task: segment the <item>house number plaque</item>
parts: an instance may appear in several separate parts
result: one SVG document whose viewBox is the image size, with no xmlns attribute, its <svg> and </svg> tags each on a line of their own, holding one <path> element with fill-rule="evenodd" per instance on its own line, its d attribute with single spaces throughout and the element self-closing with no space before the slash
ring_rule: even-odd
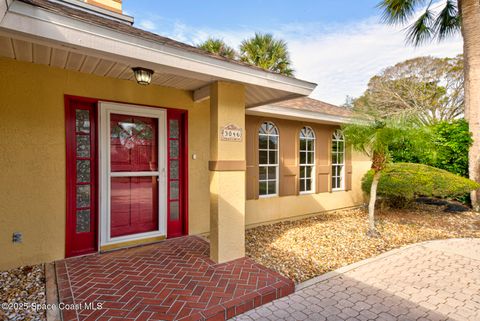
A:
<svg viewBox="0 0 480 321">
<path fill-rule="evenodd" d="M 225 126 L 221 129 L 220 137 L 221 136 L 221 141 L 233 141 L 238 142 L 242 141 L 243 135 L 243 129 L 233 124 L 229 124 Z"/>
</svg>

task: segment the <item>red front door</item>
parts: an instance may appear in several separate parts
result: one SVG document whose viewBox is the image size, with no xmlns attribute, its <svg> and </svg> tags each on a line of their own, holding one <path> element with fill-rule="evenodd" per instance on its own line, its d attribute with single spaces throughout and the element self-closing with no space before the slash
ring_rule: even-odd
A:
<svg viewBox="0 0 480 321">
<path fill-rule="evenodd" d="M 67 97 L 65 110 L 66 124 L 66 154 L 67 206 L 66 229 L 66 257 L 91 253 L 97 250 L 97 217 L 98 212 L 97 199 L 97 130 L 96 122 L 97 112 L 97 102 L 94 100 L 73 98 Z"/>
<path fill-rule="evenodd" d="M 157 231 L 159 227 L 159 193 L 158 182 L 159 178 L 158 157 L 158 119 L 128 115 L 110 114 L 110 178 L 111 197 L 110 204 L 110 236 L 115 237 Z"/>
<path fill-rule="evenodd" d="M 70 257 L 94 252 L 98 250 L 98 243 L 105 245 L 142 238 L 147 238 L 165 234 L 169 238 L 188 234 L 188 205 L 187 111 L 166 109 L 166 117 L 147 111 L 152 109 L 121 104 L 122 108 L 116 106 L 120 104 L 99 102 L 95 99 L 66 96 L 66 165 L 67 171 L 66 256 Z M 103 103 L 111 107 L 104 109 Z"/>
</svg>

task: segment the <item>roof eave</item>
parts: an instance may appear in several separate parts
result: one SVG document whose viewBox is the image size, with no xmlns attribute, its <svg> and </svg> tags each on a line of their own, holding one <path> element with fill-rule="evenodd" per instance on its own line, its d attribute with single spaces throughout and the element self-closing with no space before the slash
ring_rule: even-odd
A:
<svg viewBox="0 0 480 321">
<path fill-rule="evenodd" d="M 318 112 L 306 110 L 302 110 L 290 108 L 281 107 L 270 105 L 263 106 L 246 109 L 246 115 L 256 116 L 271 117 L 291 120 L 302 121 L 325 124 L 338 125 L 353 123 L 355 119 L 349 117 Z"/>
<path fill-rule="evenodd" d="M 14 33 L 19 36 L 56 46 L 69 48 L 69 50 L 81 52 L 126 62 L 137 61 L 139 65 L 146 67 L 153 66 L 170 68 L 178 71 L 221 80 L 237 82 L 279 90 L 298 96 L 308 96 L 316 86 L 316 84 L 298 79 L 276 74 L 239 64 L 188 51 L 120 32 L 62 15 L 18 1 L 13 0 L 9 7 L 0 0 L 0 33 Z M 2 20 L 2 10 L 4 14 Z"/>
</svg>

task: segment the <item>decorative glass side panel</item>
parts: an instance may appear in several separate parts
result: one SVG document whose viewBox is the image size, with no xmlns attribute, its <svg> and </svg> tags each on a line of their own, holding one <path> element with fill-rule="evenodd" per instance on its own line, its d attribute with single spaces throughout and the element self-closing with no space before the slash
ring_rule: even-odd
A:
<svg viewBox="0 0 480 321">
<path fill-rule="evenodd" d="M 88 160 L 78 160 L 76 161 L 77 167 L 77 183 L 88 183 L 90 182 L 91 174 L 90 161 Z"/>
<path fill-rule="evenodd" d="M 76 189 L 76 207 L 78 208 L 82 208 L 89 207 L 90 205 L 90 186 L 88 185 L 78 185 Z"/>
<path fill-rule="evenodd" d="M 84 110 L 78 109 L 74 112 L 76 112 L 76 132 L 87 133 L 91 132 L 90 131 L 90 119 L 89 110 Z"/>
<path fill-rule="evenodd" d="M 170 163 L 170 179 L 178 179 L 179 177 L 179 162 L 176 160 L 171 160 Z"/>
<path fill-rule="evenodd" d="M 76 217 L 76 232 L 79 233 L 83 233 L 90 232 L 90 210 L 77 210 Z"/>
<path fill-rule="evenodd" d="M 170 158 L 178 158 L 179 154 L 179 141 L 177 140 L 170 140 L 169 144 L 170 150 Z"/>
<path fill-rule="evenodd" d="M 179 138 L 179 121 L 175 119 L 171 119 L 169 122 L 170 130 L 169 137 L 172 138 Z"/>
<path fill-rule="evenodd" d="M 90 157 L 90 136 L 86 135 L 77 135 L 76 138 L 76 153 L 77 157 L 88 158 Z"/>
<path fill-rule="evenodd" d="M 170 202 L 170 220 L 175 221 L 179 219 L 179 202 L 177 201 L 172 201 L 174 202 Z"/>
<path fill-rule="evenodd" d="M 177 181 L 171 181 L 170 184 L 170 199 L 174 200 L 179 198 L 179 182 Z"/>
<path fill-rule="evenodd" d="M 184 210 L 183 206 L 184 198 L 183 192 L 184 190 L 183 181 L 185 173 L 183 169 L 186 161 L 184 148 L 185 144 L 184 137 L 184 127 L 185 125 L 183 120 L 185 115 L 183 112 L 175 111 L 168 111 L 168 163 L 169 167 L 168 174 L 168 211 L 168 226 L 167 230 L 169 236 L 179 236 L 185 233 L 183 223 Z"/>
</svg>

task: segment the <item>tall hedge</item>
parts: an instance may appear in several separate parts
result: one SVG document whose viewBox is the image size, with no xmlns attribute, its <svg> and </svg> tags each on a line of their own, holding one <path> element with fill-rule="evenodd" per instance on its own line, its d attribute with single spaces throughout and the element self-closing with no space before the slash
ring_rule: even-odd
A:
<svg viewBox="0 0 480 321">
<path fill-rule="evenodd" d="M 468 177 L 468 151 L 473 142 L 472 136 L 469 130 L 468 122 L 463 119 L 450 122 L 441 122 L 433 126 L 433 130 L 435 137 L 436 156 L 432 165 L 433 166 L 455 173 L 464 177 Z"/>
<path fill-rule="evenodd" d="M 388 199 L 412 200 L 416 197 L 423 196 L 428 197 L 453 198 L 465 195 L 471 191 L 480 187 L 478 183 L 450 172 L 422 164 L 402 163 L 391 163 L 382 171 L 378 188 L 378 195 Z M 362 179 L 362 191 L 369 193 L 373 177 L 373 171 L 369 171 Z"/>
<path fill-rule="evenodd" d="M 421 163 L 449 171 L 464 177 L 468 177 L 468 151 L 473 141 L 469 129 L 468 123 L 463 119 L 451 121 L 443 121 L 429 127 L 430 138 L 431 144 L 427 146 L 423 143 L 419 145 L 415 137 L 411 137 L 402 141 L 399 141 L 389 147 L 393 162 Z"/>
</svg>

